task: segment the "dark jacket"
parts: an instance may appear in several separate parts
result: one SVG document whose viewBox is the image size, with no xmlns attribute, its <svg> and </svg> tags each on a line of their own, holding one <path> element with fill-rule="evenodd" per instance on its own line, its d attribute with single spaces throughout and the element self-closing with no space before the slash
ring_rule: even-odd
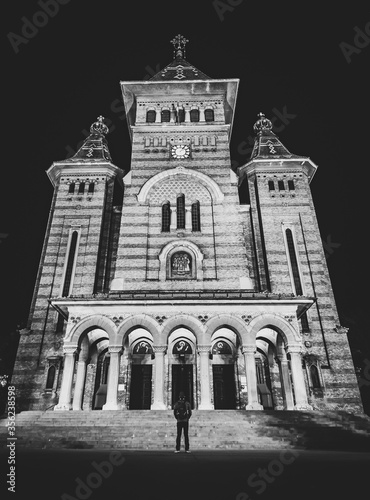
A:
<svg viewBox="0 0 370 500">
<path fill-rule="evenodd" d="M 177 421 L 180 422 L 185 422 L 189 420 L 192 414 L 190 403 L 187 401 L 185 401 L 185 404 L 187 412 L 187 418 L 183 419 L 179 419 L 177 413 L 177 411 L 180 406 L 182 402 L 180 399 L 174 406 L 174 415 Z"/>
</svg>

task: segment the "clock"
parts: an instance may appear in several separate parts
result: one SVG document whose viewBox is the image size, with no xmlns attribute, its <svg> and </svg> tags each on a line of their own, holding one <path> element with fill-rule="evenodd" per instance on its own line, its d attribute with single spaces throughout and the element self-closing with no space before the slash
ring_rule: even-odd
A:
<svg viewBox="0 0 370 500">
<path fill-rule="evenodd" d="M 188 158 L 190 154 L 190 150 L 189 146 L 185 145 L 176 145 L 171 148 L 171 153 L 172 157 L 177 159 Z"/>
</svg>

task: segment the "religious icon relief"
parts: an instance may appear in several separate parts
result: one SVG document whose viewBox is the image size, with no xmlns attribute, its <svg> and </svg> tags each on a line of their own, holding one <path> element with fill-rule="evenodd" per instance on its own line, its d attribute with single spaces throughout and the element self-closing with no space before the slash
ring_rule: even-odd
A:
<svg viewBox="0 0 370 500">
<path fill-rule="evenodd" d="M 188 278 L 192 278 L 192 264 L 191 257 L 185 252 L 177 252 L 172 256 L 171 261 L 171 277 Z"/>
</svg>

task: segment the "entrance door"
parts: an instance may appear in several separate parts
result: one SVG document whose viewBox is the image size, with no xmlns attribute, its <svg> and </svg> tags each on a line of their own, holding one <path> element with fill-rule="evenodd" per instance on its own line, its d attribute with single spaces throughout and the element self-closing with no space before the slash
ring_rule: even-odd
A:
<svg viewBox="0 0 370 500">
<path fill-rule="evenodd" d="M 150 409 L 151 405 L 152 376 L 152 365 L 146 365 L 132 364 L 131 369 L 130 402 L 129 409 Z"/>
<path fill-rule="evenodd" d="M 234 365 L 230 364 L 216 365 L 212 365 L 213 373 L 214 402 L 215 409 L 235 409 L 236 407 L 235 389 L 234 370 Z"/>
<path fill-rule="evenodd" d="M 190 402 L 192 408 L 194 408 L 193 387 L 193 364 L 184 364 L 178 365 L 172 364 L 172 408 L 179 398 L 179 394 L 182 390 L 185 394 L 186 400 Z"/>
</svg>

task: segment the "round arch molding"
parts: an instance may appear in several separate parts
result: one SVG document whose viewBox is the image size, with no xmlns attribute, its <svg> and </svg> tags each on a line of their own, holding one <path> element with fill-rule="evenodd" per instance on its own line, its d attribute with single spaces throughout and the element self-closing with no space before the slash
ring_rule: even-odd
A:
<svg viewBox="0 0 370 500">
<path fill-rule="evenodd" d="M 155 184 L 159 182 L 178 175 L 187 175 L 199 182 L 208 190 L 211 195 L 213 203 L 218 204 L 223 203 L 224 195 L 216 182 L 208 176 L 200 172 L 193 170 L 189 170 L 184 167 L 176 167 L 176 168 L 164 171 L 157 174 L 147 181 L 142 187 L 137 197 L 139 203 L 144 204 L 146 203 L 150 191 Z"/>
<path fill-rule="evenodd" d="M 195 267 L 195 274 L 194 279 L 198 281 L 203 281 L 203 255 L 198 246 L 191 242 L 186 240 L 175 240 L 164 246 L 158 256 L 160 265 L 159 277 L 160 281 L 165 281 L 168 277 L 168 262 L 170 257 L 176 252 L 185 251 L 183 252 L 189 253 L 193 260 Z"/>
<path fill-rule="evenodd" d="M 253 318 L 248 326 L 248 336 L 251 342 L 254 343 L 258 333 L 261 329 L 266 328 L 270 328 L 280 333 L 284 341 L 285 345 L 301 344 L 301 340 L 299 332 L 294 328 L 294 326 L 282 317 L 278 315 L 274 314 L 268 314 L 264 313 Z"/>
<path fill-rule="evenodd" d="M 70 331 L 66 336 L 64 340 L 64 345 L 70 344 L 77 343 L 82 335 L 94 329 L 99 329 L 104 330 L 107 334 L 110 340 L 115 339 L 116 335 L 116 326 L 112 320 L 105 316 L 93 315 L 82 318 Z"/>
</svg>

